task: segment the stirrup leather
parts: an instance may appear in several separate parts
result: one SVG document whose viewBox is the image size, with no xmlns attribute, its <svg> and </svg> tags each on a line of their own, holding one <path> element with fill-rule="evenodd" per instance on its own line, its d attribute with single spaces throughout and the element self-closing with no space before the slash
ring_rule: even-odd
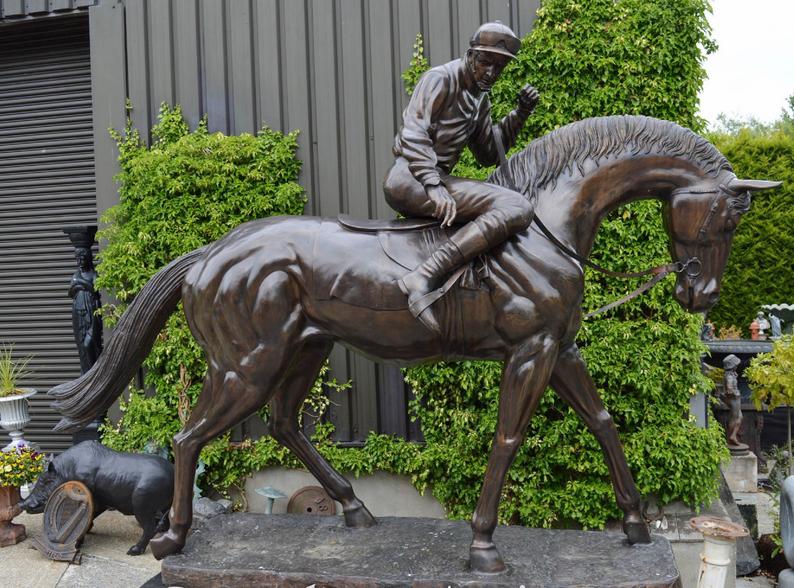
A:
<svg viewBox="0 0 794 588">
<path fill-rule="evenodd" d="M 468 264 L 464 264 L 451 274 L 444 284 L 439 288 L 421 296 L 413 300 L 410 299 L 410 293 L 401 278 L 398 282 L 399 287 L 409 298 L 409 309 L 412 315 L 421 321 L 421 314 L 438 300 L 444 296 L 461 277 L 468 268 Z M 431 326 L 423 322 L 427 327 Z"/>
</svg>

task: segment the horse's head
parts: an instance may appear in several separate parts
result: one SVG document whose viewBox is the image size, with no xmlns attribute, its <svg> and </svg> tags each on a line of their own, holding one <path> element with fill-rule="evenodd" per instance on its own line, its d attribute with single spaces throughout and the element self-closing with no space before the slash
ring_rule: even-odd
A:
<svg viewBox="0 0 794 588">
<path fill-rule="evenodd" d="M 734 233 L 743 214 L 749 209 L 752 192 L 778 187 L 782 182 L 738 179 L 731 173 L 729 178 L 721 178 L 725 183 L 715 181 L 683 187 L 672 192 L 667 203 L 665 214 L 665 222 L 670 236 L 673 259 L 677 261 L 680 269 L 674 294 L 678 302 L 686 309 L 695 312 L 701 312 L 710 309 L 719 299 L 720 284 L 728 257 Z"/>
</svg>

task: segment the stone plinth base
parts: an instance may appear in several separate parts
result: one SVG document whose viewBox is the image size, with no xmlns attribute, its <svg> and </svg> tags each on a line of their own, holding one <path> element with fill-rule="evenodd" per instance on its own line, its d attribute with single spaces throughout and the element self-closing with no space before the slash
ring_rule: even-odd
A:
<svg viewBox="0 0 794 588">
<path fill-rule="evenodd" d="M 754 453 L 750 452 L 748 454 L 740 456 L 732 455 L 729 462 L 724 462 L 721 466 L 722 471 L 729 487 L 732 492 L 756 492 L 758 485 L 758 477 L 757 458 Z"/>
<path fill-rule="evenodd" d="M 267 515 L 239 513 L 211 518 L 190 536 L 183 553 L 166 558 L 161 566 L 163 584 L 189 588 L 251 585 L 303 587 L 314 584 L 338 587 L 402 586 L 443 587 L 449 586 L 600 587 L 681 587 L 670 543 L 657 535 L 651 545 L 629 546 L 621 533 L 529 529 L 515 526 L 498 528 L 494 537 L 509 568 L 507 572 L 497 575 L 479 575 L 466 570 L 471 531 L 467 522 L 419 518 L 381 518 L 378 525 L 367 529 L 345 528 L 342 517 L 318 517 L 307 515 Z"/>
</svg>

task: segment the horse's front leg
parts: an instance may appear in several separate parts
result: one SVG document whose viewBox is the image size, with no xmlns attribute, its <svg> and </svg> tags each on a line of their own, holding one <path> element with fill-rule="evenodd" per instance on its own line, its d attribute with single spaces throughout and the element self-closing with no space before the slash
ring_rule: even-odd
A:
<svg viewBox="0 0 794 588">
<path fill-rule="evenodd" d="M 624 452 L 611 416 L 606 410 L 599 396 L 595 385 L 575 344 L 561 351 L 551 377 L 551 385 L 562 399 L 568 403 L 585 423 L 601 445 L 609 470 L 618 505 L 624 513 L 623 529 L 630 543 L 651 543 L 649 530 L 640 511 L 640 496 L 628 466 Z"/>
<path fill-rule="evenodd" d="M 479 500 L 472 519 L 473 540 L 470 550 L 470 566 L 473 571 L 488 573 L 498 573 L 505 569 L 504 563 L 493 542 L 493 533 L 497 524 L 498 507 L 505 476 L 523 440 L 527 426 L 548 382 L 557 354 L 557 341 L 549 337 L 537 337 L 515 348 L 504 364 L 500 392 L 498 422 Z"/>
</svg>

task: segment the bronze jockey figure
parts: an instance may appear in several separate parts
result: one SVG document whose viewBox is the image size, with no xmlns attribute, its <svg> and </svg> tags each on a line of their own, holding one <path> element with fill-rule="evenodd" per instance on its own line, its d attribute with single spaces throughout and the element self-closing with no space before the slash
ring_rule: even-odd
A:
<svg viewBox="0 0 794 588">
<path fill-rule="evenodd" d="M 479 181 L 449 175 L 467 145 L 481 165 L 491 166 L 500 160 L 496 141 L 501 140 L 505 151 L 509 150 L 538 100 L 538 92 L 527 84 L 518 94 L 518 107 L 495 126 L 492 122 L 488 93 L 509 61 L 515 57 L 520 47 L 520 41 L 508 27 L 499 22 L 483 24 L 470 39 L 470 47 L 463 58 L 432 68 L 421 77 L 403 114 L 403 125 L 395 139 L 393 150 L 396 159 L 384 182 L 385 199 L 393 209 L 409 217 L 434 217 L 442 220 L 442 226 L 451 226 L 455 221 L 467 223 L 427 260 L 400 280 L 399 286 L 409 298 L 410 311 L 428 328 L 440 334 L 440 328 L 432 311 L 433 293 L 441 284 L 441 280 L 464 264 L 528 227 L 533 215 L 534 204 L 524 196 L 507 188 Z"/>
</svg>

